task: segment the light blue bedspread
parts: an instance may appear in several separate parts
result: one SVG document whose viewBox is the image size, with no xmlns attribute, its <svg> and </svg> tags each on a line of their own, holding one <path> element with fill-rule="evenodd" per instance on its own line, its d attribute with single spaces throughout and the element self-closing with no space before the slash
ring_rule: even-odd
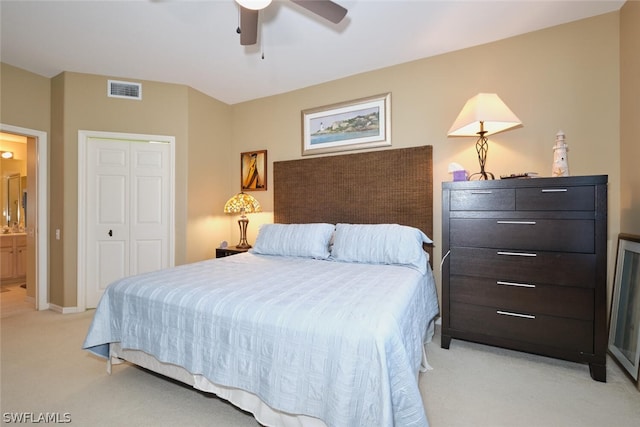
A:
<svg viewBox="0 0 640 427">
<path fill-rule="evenodd" d="M 390 426 L 403 427 L 428 425 L 417 380 L 428 323 L 439 313 L 433 276 L 430 270 L 424 275 L 409 267 L 345 263 L 323 260 L 270 256 L 246 253 L 122 279 L 109 286 L 100 302 L 82 348 L 108 358 L 109 343 L 119 342 L 123 348 L 141 350 L 164 362 L 178 365 L 215 383 L 252 392 L 273 408 L 293 414 L 304 414 L 323 419 L 328 426 Z"/>
</svg>

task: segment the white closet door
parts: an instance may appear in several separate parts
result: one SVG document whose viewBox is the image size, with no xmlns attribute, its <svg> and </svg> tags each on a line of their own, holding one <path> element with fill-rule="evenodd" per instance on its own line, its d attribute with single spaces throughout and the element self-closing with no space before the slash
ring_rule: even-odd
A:
<svg viewBox="0 0 640 427">
<path fill-rule="evenodd" d="M 170 173 L 169 144 L 147 143 L 136 141 L 90 138 L 87 145 L 86 244 L 86 308 L 95 308 L 107 286 L 115 280 L 131 275 L 161 269 L 169 266 L 169 183 Z"/>
<path fill-rule="evenodd" d="M 130 245 L 131 255 L 130 274 L 137 274 L 161 269 L 169 266 L 169 191 L 169 144 L 158 143 L 132 144 L 131 157 L 131 204 Z"/>
<path fill-rule="evenodd" d="M 129 180 L 129 143 L 121 141 L 90 139 L 87 149 L 87 216 L 86 220 L 87 252 L 87 308 L 95 307 L 106 287 L 111 282 L 128 274 L 129 270 L 129 203 L 130 199 Z"/>
</svg>

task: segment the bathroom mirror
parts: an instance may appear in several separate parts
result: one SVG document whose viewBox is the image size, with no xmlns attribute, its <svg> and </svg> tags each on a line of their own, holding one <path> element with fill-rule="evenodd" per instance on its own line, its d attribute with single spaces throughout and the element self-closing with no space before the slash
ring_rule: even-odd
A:
<svg viewBox="0 0 640 427">
<path fill-rule="evenodd" d="M 22 195 L 21 182 L 21 178 L 19 174 L 15 174 L 7 177 L 7 188 L 6 192 L 7 196 L 6 203 L 6 225 L 11 226 L 20 224 L 22 219 L 21 199 Z"/>
</svg>

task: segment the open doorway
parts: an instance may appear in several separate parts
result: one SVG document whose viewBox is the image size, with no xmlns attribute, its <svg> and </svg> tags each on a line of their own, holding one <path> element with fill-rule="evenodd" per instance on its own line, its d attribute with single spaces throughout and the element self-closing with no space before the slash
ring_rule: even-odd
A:
<svg viewBox="0 0 640 427">
<path fill-rule="evenodd" d="M 14 137 L 21 140 L 26 145 L 25 154 L 19 157 L 24 157 L 26 165 L 19 171 L 20 179 L 17 196 L 7 201 L 7 209 L 16 204 L 16 212 L 3 212 L 2 232 L 7 231 L 3 239 L 12 233 L 12 246 L 15 265 L 12 266 L 16 273 L 14 278 L 20 278 L 21 271 L 25 272 L 26 297 L 28 302 L 32 302 L 32 307 L 37 310 L 49 309 L 48 296 L 48 238 L 47 171 L 48 157 L 47 153 L 48 143 L 46 132 L 4 124 L 0 124 L 0 131 L 7 138 Z M 23 244 L 26 253 L 19 252 L 18 247 Z M 5 261 L 9 260 L 8 256 Z"/>
</svg>

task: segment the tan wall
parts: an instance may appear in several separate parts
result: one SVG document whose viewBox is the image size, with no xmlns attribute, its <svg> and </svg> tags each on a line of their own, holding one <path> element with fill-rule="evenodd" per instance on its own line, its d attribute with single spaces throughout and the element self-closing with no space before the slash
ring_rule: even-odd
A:
<svg viewBox="0 0 640 427">
<path fill-rule="evenodd" d="M 235 192 L 233 178 L 230 174 L 232 159 L 231 110 L 228 105 L 213 99 L 190 88 L 189 95 L 189 119 L 188 183 L 187 214 L 188 220 L 186 234 L 187 245 L 186 254 L 186 262 L 193 262 L 215 257 L 215 249 L 222 240 L 227 240 L 229 219 L 222 212 L 225 202 Z"/>
<path fill-rule="evenodd" d="M 621 186 L 621 206 L 620 210 L 621 224 L 620 231 L 627 233 L 640 235 L 640 145 L 638 141 L 640 132 L 640 1 L 627 1 L 622 8 L 620 13 L 621 55 L 621 134 L 620 146 Z"/>
<path fill-rule="evenodd" d="M 626 233 L 640 235 L 640 169 L 639 165 L 640 153 L 640 144 L 637 139 L 640 134 L 640 83 L 640 21 L 640 1 L 626 1 L 620 12 L 620 27 L 621 41 L 620 45 L 621 57 L 621 114 L 620 125 L 621 129 L 620 152 L 621 186 L 620 231 Z M 640 380 L 635 384 L 640 391 Z"/>
<path fill-rule="evenodd" d="M 54 126 L 52 145 L 63 154 L 61 159 L 52 155 L 52 167 L 51 178 L 52 196 L 64 202 L 52 209 L 51 229 L 61 229 L 63 240 L 51 242 L 52 252 L 62 251 L 62 256 L 52 257 L 51 270 L 51 303 L 65 307 L 76 306 L 77 282 L 76 260 L 77 256 L 77 240 L 78 130 L 86 130 L 175 136 L 176 140 L 175 154 L 176 200 L 175 260 L 177 265 L 187 262 L 187 229 L 190 221 L 187 217 L 189 194 L 188 180 L 201 170 L 189 164 L 190 150 L 190 125 L 198 136 L 194 142 L 195 147 L 201 144 L 218 144 L 218 139 L 214 133 L 205 139 L 202 135 L 202 126 L 190 124 L 189 117 L 191 104 L 197 108 L 207 108 L 215 114 L 215 109 L 206 104 L 217 106 L 222 104 L 210 98 L 205 99 L 187 86 L 146 81 L 141 81 L 143 97 L 141 101 L 106 97 L 108 77 L 66 72 L 53 79 L 60 82 L 61 89 L 55 92 L 54 103 L 56 110 L 62 112 L 63 119 Z M 195 156 L 204 155 L 195 148 Z M 227 141 L 228 130 L 222 133 Z M 210 155 L 210 151 L 200 150 Z M 193 254 L 189 258 L 199 258 Z M 201 101 L 193 102 L 194 97 Z M 61 122 L 62 131 L 58 129 Z"/>
<path fill-rule="evenodd" d="M 4 63 L 0 63 L 0 123 L 49 133 L 51 120 L 51 80 L 33 73 L 28 72 Z M 27 297 L 35 297 L 35 236 L 28 235 L 27 240 L 28 244 L 27 261 Z M 27 144 L 20 144 L 25 151 L 21 158 L 28 158 L 28 171 L 33 170 L 35 159 L 31 152 L 35 149 L 35 139 Z M 34 175 L 29 172 L 28 189 L 30 196 L 29 209 L 32 213 L 35 205 L 35 184 Z M 27 217 L 29 223 L 27 225 L 30 229 L 35 230 L 34 214 Z M 29 154 L 25 153 L 29 146 Z"/>
<path fill-rule="evenodd" d="M 50 104 L 51 96 L 51 80 L 33 73 L 28 72 L 4 63 L 0 63 L 0 123 L 47 132 L 50 128 L 51 112 Z"/>
<path fill-rule="evenodd" d="M 48 299 L 51 303 L 64 306 L 65 297 L 64 276 L 64 248 L 63 244 L 65 236 L 61 234 L 61 239 L 57 241 L 55 232 L 56 228 L 61 228 L 64 222 L 64 171 L 65 159 L 64 126 L 65 113 L 64 108 L 64 96 L 65 84 L 64 75 L 59 75 L 52 79 L 51 92 L 51 131 L 49 137 L 49 218 L 49 292 Z"/>
<path fill-rule="evenodd" d="M 77 132 L 83 130 L 161 134 L 176 136 L 176 264 L 209 258 L 221 239 L 235 244 L 239 234 L 235 220 L 220 214 L 225 200 L 240 189 L 240 152 L 268 149 L 268 192 L 254 192 L 266 212 L 250 215 L 249 240 L 254 241 L 259 224 L 272 221 L 272 161 L 301 158 L 300 110 L 387 92 L 392 92 L 393 148 L 434 145 L 435 248 L 434 266 L 440 263 L 441 205 L 441 181 L 451 180 L 446 167 L 455 160 L 474 173 L 478 168 L 473 138 L 446 138 L 446 133 L 465 101 L 480 91 L 497 92 L 524 123 L 524 127 L 491 137 L 487 169 L 497 174 L 537 170 L 543 177 L 550 174 L 555 133 L 561 128 L 567 134 L 571 175 L 609 174 L 609 239 L 615 239 L 620 229 L 620 86 L 619 13 L 613 13 L 481 46 L 363 74 L 272 97 L 229 106 L 184 86 L 142 81 L 144 101 L 126 101 L 106 97 L 106 77 L 66 72 L 50 80 L 50 136 L 51 231 L 61 227 L 64 240 L 50 242 L 50 302 L 66 307 L 76 306 Z M 42 115 L 37 108 L 34 113 L 20 110 L 26 117 L 13 113 L 2 123 L 46 130 L 46 125 L 36 125 Z M 3 87 L 5 83 L 5 69 L 9 69 L 10 83 L 33 79 L 31 74 L 3 65 Z M 44 98 L 43 79 L 36 79 L 34 92 Z M 3 90 L 2 107 L 11 108 L 13 99 L 5 99 Z"/>
<path fill-rule="evenodd" d="M 242 151 L 268 149 L 270 168 L 272 161 L 301 158 L 300 110 L 387 92 L 392 92 L 392 142 L 394 149 L 429 144 L 434 146 L 434 265 L 439 266 L 441 234 L 441 182 L 451 180 L 446 168 L 450 162 L 458 162 L 473 173 L 479 170 L 474 138 L 447 138 L 446 133 L 467 99 L 479 92 L 497 92 L 523 122 L 524 127 L 490 137 L 487 169 L 497 175 L 516 172 L 537 171 L 543 176 L 550 176 L 553 157 L 552 148 L 557 130 L 561 129 L 566 133 L 569 146 L 569 166 L 572 175 L 609 174 L 609 234 L 615 238 L 619 229 L 619 107 L 618 13 L 601 16 L 540 31 L 477 47 L 367 73 L 285 94 L 235 105 L 233 126 L 235 155 Z M 258 194 L 265 210 L 272 211 L 272 187 L 270 181 L 268 194 Z M 255 219 L 250 226 L 249 239 L 254 241 L 257 227 Z M 235 166 L 232 175 L 239 174 L 239 166 Z"/>
</svg>

